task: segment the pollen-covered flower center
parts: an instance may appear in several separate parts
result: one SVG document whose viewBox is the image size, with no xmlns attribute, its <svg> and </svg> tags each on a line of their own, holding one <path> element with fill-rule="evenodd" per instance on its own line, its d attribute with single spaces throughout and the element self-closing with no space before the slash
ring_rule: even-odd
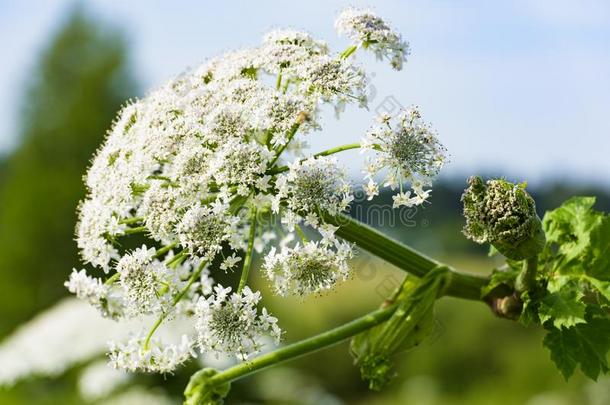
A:
<svg viewBox="0 0 610 405">
<path fill-rule="evenodd" d="M 289 210 L 300 215 L 304 214 L 309 215 L 311 221 L 321 210 L 334 214 L 344 211 L 352 200 L 351 187 L 346 178 L 345 171 L 338 167 L 335 159 L 324 157 L 312 157 L 305 160 L 291 165 L 289 173 L 280 177 L 276 183 L 278 204 L 280 199 L 285 199 Z"/>
<path fill-rule="evenodd" d="M 313 207 L 319 205 L 320 202 L 325 201 L 331 202 L 336 199 L 336 195 L 335 191 L 337 187 L 336 180 L 320 169 L 314 168 L 305 172 L 294 181 L 294 193 L 300 201 L 300 204 L 304 207 Z"/>
<path fill-rule="evenodd" d="M 224 307 L 218 309 L 213 312 L 211 321 L 210 322 L 210 328 L 219 339 L 224 342 L 239 342 L 248 325 L 240 312 L 230 307 Z"/>
<path fill-rule="evenodd" d="M 179 238 L 181 243 L 194 253 L 211 258 L 216 253 L 221 250 L 223 242 L 229 238 L 231 226 L 229 222 L 231 220 L 224 208 L 212 208 L 200 206 L 195 206 L 186 212 L 180 223 L 177 227 Z"/>
<path fill-rule="evenodd" d="M 317 242 L 307 242 L 303 245 L 298 245 L 290 249 L 286 249 L 279 253 L 274 250 L 266 257 L 264 267 L 266 271 L 266 276 L 272 281 L 277 292 L 281 295 L 306 295 L 324 292 L 330 289 L 339 281 L 347 279 L 349 272 L 347 261 L 353 255 L 349 245 L 339 243 L 335 246 L 336 250 Z"/>
<path fill-rule="evenodd" d="M 388 151 L 397 161 L 405 171 L 412 173 L 420 173 L 429 176 L 434 174 L 431 169 L 430 164 L 433 150 L 431 150 L 429 143 L 423 142 L 412 132 L 403 128 L 391 138 L 388 144 Z"/>
<path fill-rule="evenodd" d="M 315 290 L 334 281 L 334 276 L 333 276 L 335 264 L 323 257 L 308 256 L 295 259 L 294 277 L 295 281 L 302 289 L 311 290 Z"/>
</svg>

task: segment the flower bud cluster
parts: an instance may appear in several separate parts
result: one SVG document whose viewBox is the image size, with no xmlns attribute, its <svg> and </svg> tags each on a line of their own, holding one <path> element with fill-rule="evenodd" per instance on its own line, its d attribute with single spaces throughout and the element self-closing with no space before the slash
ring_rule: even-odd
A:
<svg viewBox="0 0 610 405">
<path fill-rule="evenodd" d="M 526 192 L 524 184 L 514 184 L 502 179 L 489 180 L 485 183 L 481 177 L 471 177 L 468 182 L 469 186 L 465 191 L 462 197 L 466 222 L 463 232 L 470 239 L 478 243 L 490 243 L 501 253 L 510 259 L 519 260 L 533 257 L 543 250 L 545 243 L 545 238 L 540 219 L 537 214 L 534 199 Z"/>
</svg>

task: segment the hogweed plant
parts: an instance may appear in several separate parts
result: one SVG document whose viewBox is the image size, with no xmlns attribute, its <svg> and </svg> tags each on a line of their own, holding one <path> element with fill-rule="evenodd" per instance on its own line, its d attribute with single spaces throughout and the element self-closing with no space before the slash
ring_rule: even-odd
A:
<svg viewBox="0 0 610 405">
<path fill-rule="evenodd" d="M 578 365 L 591 379 L 609 371 L 607 353 L 610 346 L 610 218 L 593 210 L 593 198 L 575 198 L 539 219 L 534 201 L 522 184 L 472 177 L 463 196 L 466 236 L 478 243 L 487 243 L 506 258 L 506 264 L 487 277 L 460 272 L 427 257 L 346 215 L 354 196 L 346 173 L 333 155 L 356 148 L 364 155 L 363 189 L 372 200 L 383 186 L 394 190 L 393 208 L 418 206 L 429 200 L 432 182 L 446 161 L 446 152 L 433 129 L 414 106 L 394 116 L 382 115 L 361 141 L 310 154 L 304 150 L 306 136 L 321 128 L 319 108 L 330 103 L 339 113 L 348 103 L 366 108 L 368 76 L 353 58 L 356 53 L 370 51 L 399 71 L 409 55 L 409 45 L 388 23 L 368 10 L 348 9 L 339 15 L 335 27 L 353 42 L 343 53 L 333 53 L 325 43 L 301 31 L 278 30 L 268 33 L 259 47 L 225 53 L 122 108 L 85 177 L 88 196 L 80 205 L 76 239 L 84 262 L 105 275 L 96 279 L 89 270 L 74 271 L 66 283 L 68 289 L 117 322 L 154 315 L 157 320 L 146 330 L 134 332 L 129 340 L 109 343 L 110 365 L 130 371 L 169 373 L 200 353 L 233 357 L 237 364 L 224 370 L 206 368 L 194 374 L 185 391 L 187 404 L 218 403 L 229 394 L 230 383 L 260 370 L 351 338 L 351 354 L 372 389 L 381 389 L 394 375 L 392 363 L 395 354 L 420 343 L 432 331 L 434 303 L 439 297 L 450 296 L 487 303 L 498 316 L 541 325 L 549 332 L 543 342 L 551 351 L 551 357 L 567 379 Z M 356 249 L 363 249 L 412 275 L 376 310 L 339 327 L 298 342 L 283 345 L 279 320 L 260 305 L 261 293 L 247 286 L 251 271 L 261 271 L 277 295 L 312 297 L 331 290 L 351 276 L 350 261 Z M 193 327 L 178 342 L 161 341 L 155 334 L 160 325 L 172 319 L 186 319 Z M 213 280 L 226 271 L 242 274 L 237 285 L 221 285 Z M 147 244 L 132 250 L 121 248 L 125 238 L 138 233 Z M 260 354 L 268 344 L 279 345 L 277 349 Z M 253 267 L 254 256 L 259 255 L 259 268 Z"/>
</svg>

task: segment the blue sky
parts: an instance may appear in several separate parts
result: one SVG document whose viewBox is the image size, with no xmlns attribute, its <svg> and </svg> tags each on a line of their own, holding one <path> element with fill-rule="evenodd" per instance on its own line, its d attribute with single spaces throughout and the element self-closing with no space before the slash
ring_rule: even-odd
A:
<svg viewBox="0 0 610 405">
<path fill-rule="evenodd" d="M 333 23 L 336 13 L 348 5 L 372 6 L 380 14 L 387 17 L 412 45 L 412 54 L 403 72 L 396 72 L 368 57 L 358 57 L 359 61 L 376 75 L 373 82 L 377 92 L 372 110 L 389 95 L 403 105 L 418 104 L 426 120 L 434 124 L 452 156 L 444 174 L 460 176 L 492 170 L 518 180 L 542 181 L 547 178 L 567 178 L 583 182 L 599 182 L 610 186 L 610 0 L 544 1 L 350 1 L 319 0 L 300 2 L 254 1 L 231 2 L 227 1 L 129 1 L 97 0 L 86 2 L 90 13 L 124 30 L 128 35 L 135 71 L 146 89 L 152 88 L 188 67 L 228 49 L 256 44 L 269 28 L 287 26 L 304 29 L 325 40 L 338 51 L 347 44 L 333 32 Z M 21 94 L 28 72 L 52 32 L 57 29 L 73 0 L 14 1 L 0 0 L 0 54 L 5 55 L 0 67 L 0 151 L 7 151 L 16 144 L 16 121 Z M 349 110 L 339 123 L 328 113 L 324 134 L 314 133 L 309 140 L 313 150 L 359 139 L 371 122 L 374 111 Z M 355 167 L 360 158 L 355 154 L 345 158 L 348 165 Z"/>
</svg>

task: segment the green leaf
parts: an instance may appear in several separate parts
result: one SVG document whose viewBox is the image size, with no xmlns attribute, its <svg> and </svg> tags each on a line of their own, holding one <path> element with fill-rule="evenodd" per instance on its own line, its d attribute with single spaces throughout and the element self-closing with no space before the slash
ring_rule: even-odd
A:
<svg viewBox="0 0 610 405">
<path fill-rule="evenodd" d="M 564 284 L 558 289 L 547 294 L 542 299 L 538 311 L 538 315 L 541 323 L 543 324 L 551 319 L 555 328 L 559 329 L 564 328 L 569 328 L 581 323 L 585 323 L 585 313 L 586 307 L 582 300 L 584 294 L 581 292 L 578 284 L 574 282 L 569 282 Z"/>
<path fill-rule="evenodd" d="M 579 236 L 582 232 L 583 225 L 580 221 L 589 215 L 596 201 L 596 197 L 573 197 L 566 201 L 558 208 L 546 213 L 543 219 L 543 227 L 545 231 L 546 237 L 549 242 L 555 242 L 559 244 L 566 242 L 573 242 L 569 237 L 570 235 Z"/>
<path fill-rule="evenodd" d="M 610 349 L 610 320 L 604 316 L 588 317 L 587 323 L 579 324 L 567 329 L 561 329 L 551 328 L 545 337 L 543 343 L 551 352 L 551 358 L 563 375 L 566 380 L 574 373 L 575 368 L 579 365 L 584 374 L 595 381 L 601 373 L 607 373 L 609 369 L 607 356 Z"/>
<path fill-rule="evenodd" d="M 605 302 L 604 301 L 604 306 L 610 305 L 610 282 L 602 281 L 592 277 L 586 277 L 585 279 L 588 281 L 593 290 L 597 292 L 602 298 Z"/>
<path fill-rule="evenodd" d="M 610 217 L 592 209 L 595 202 L 595 197 L 573 197 L 564 203 L 561 207 L 549 212 L 544 216 L 543 225 L 548 242 L 557 246 L 558 255 L 554 264 L 557 271 L 564 274 L 587 274 L 596 278 L 610 281 Z"/>
</svg>

